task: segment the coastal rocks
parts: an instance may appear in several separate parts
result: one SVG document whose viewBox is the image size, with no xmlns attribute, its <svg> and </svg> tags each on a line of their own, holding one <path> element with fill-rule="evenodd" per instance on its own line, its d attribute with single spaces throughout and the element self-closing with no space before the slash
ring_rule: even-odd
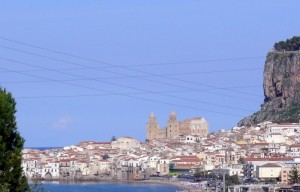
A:
<svg viewBox="0 0 300 192">
<path fill-rule="evenodd" d="M 257 124 L 264 121 L 281 122 L 299 122 L 300 106 L 300 52 L 296 51 L 286 52 L 281 52 L 273 51 L 268 53 L 265 63 L 264 70 L 264 80 L 263 84 L 264 94 L 264 102 L 261 106 L 261 110 L 255 113 L 250 116 L 243 119 L 238 123 L 238 126 L 248 125 L 252 125 Z"/>
</svg>

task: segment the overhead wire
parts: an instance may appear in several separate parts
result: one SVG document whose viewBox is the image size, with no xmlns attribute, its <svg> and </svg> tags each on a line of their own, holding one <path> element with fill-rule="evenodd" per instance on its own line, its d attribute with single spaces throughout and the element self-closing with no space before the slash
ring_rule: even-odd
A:
<svg viewBox="0 0 300 192">
<path fill-rule="evenodd" d="M 171 97 L 183 100 L 189 100 L 189 98 L 184 98 L 162 93 L 163 92 L 148 91 L 128 86 L 118 84 L 101 80 L 101 79 L 96 78 L 92 78 L 83 76 L 80 76 L 64 72 L 54 69 L 45 68 L 38 65 L 31 64 L 23 62 L 10 59 L 2 57 L 0 57 L 1 60 L 17 63 L 24 65 L 41 69 L 49 71 L 52 71 L 67 75 L 75 77 L 78 77 L 82 79 L 90 80 L 99 81 L 103 83 L 109 84 L 111 85 L 124 87 L 136 90 L 146 92 L 144 93 L 149 93 L 160 94 Z M 190 88 L 183 86 L 181 86 L 181 87 L 189 90 Z M 203 102 L 205 101 L 199 101 L 198 99 L 198 102 L 203 103 L 209 104 L 209 103 Z M 247 99 L 257 102 L 259 102 L 259 101 L 251 99 Z M 231 96 L 228 97 L 234 97 L 238 99 L 240 99 L 239 97 Z M 204 89 L 201 91 L 210 92 L 206 90 Z M 215 105 L 217 104 L 211 103 L 210 103 L 210 105 Z M 233 108 L 235 107 L 228 106 L 228 108 Z M 228 95 L 222 94 L 223 96 L 227 96 Z M 223 88 L 218 88 L 221 89 Z M 195 101 L 194 98 L 193 100 Z M 15 70 L 14 72 L 16 72 Z M 168 84 L 167 82 L 166 84 Z M 215 87 L 214 89 L 216 89 Z"/>
<path fill-rule="evenodd" d="M 126 93 L 129 94 L 140 94 L 159 93 L 167 93 L 186 92 L 194 92 L 212 90 L 217 90 L 214 88 L 205 88 L 201 89 L 187 89 L 173 90 L 155 91 L 140 92 L 130 93 Z M 26 81 L 2 81 L 2 83 L 7 84 L 26 83 L 43 83 L 50 82 L 47 80 L 30 80 Z M 249 88 L 253 88 L 262 87 L 260 86 L 240 86 L 236 87 L 225 87 L 219 88 L 217 89 L 224 90 L 240 89 Z M 86 81 L 89 79 L 83 78 L 80 78 L 76 79 L 72 79 L 60 80 L 61 82 L 78 81 Z M 61 97 L 59 96 L 38 96 L 38 98 L 50 98 Z M 26 96 L 22 97 L 23 96 L 17 98 L 29 98 L 27 99 L 33 98 L 37 98 L 34 96 Z M 252 99 L 248 99 L 248 101 L 259 102 L 261 102 L 260 101 Z M 20 72 L 25 72 L 23 71 L 7 71 L 10 72 L 15 72 L 13 73 Z M 62 97 L 73 97 L 69 95 L 70 96 L 61 96 Z M 88 95 L 91 96 L 99 96 L 97 95 Z M 95 78 L 98 79 L 100 78 Z"/>
<path fill-rule="evenodd" d="M 258 67 L 254 68 L 247 68 L 237 69 L 221 70 L 203 71 L 186 72 L 182 73 L 168 73 L 164 74 L 148 75 L 132 75 L 113 77 L 108 77 L 105 79 L 110 79 L 127 78 L 133 78 L 150 77 L 161 76 L 159 75 L 166 76 L 173 76 L 192 75 L 205 74 L 220 73 L 237 72 L 246 71 L 259 70 L 264 69 L 261 67 Z M 62 71 L 82 70 L 98 69 L 100 67 L 87 67 L 85 68 L 55 68 L 55 70 Z M 33 70 L 18 70 L 21 72 L 43 72 L 52 71 L 53 69 L 37 69 Z M 0 71 L 0 73 L 3 72 L 8 72 L 6 71 Z M 102 78 L 104 79 L 106 78 Z"/>
<path fill-rule="evenodd" d="M 16 63 L 32 67 L 40 68 L 41 69 L 45 69 L 57 72 L 63 74 L 81 78 L 86 78 L 89 80 L 98 81 L 106 84 L 123 87 L 131 89 L 138 91 L 141 91 L 147 93 L 157 94 L 166 96 L 182 100 L 188 100 L 196 102 L 210 105 L 223 107 L 232 109 L 236 110 L 247 111 L 249 112 L 249 110 L 247 110 L 240 108 L 218 104 L 216 104 L 214 103 L 201 101 L 197 99 L 186 98 L 172 95 L 160 92 L 150 91 L 142 89 L 129 86 L 125 85 L 122 85 L 105 81 L 93 78 L 91 78 L 83 76 L 76 75 L 60 71 L 54 70 L 56 69 L 51 69 L 44 67 L 19 61 L 11 59 L 0 57 L 1 60 L 5 60 L 7 61 Z M 64 82 L 60 80 L 59 82 Z M 19 72 L 17 71 L 12 71 L 15 72 Z M 100 90 L 104 92 L 106 91 Z M 21 73 L 24 74 L 24 73 L 25 72 Z M 73 83 L 72 85 L 74 85 Z M 126 93 L 125 95 L 127 95 Z"/>
<path fill-rule="evenodd" d="M 117 95 L 124 96 L 137 99 L 151 102 L 164 104 L 181 107 L 182 108 L 186 108 L 196 110 L 200 110 L 209 112 L 213 113 L 226 115 L 239 117 L 239 115 L 217 111 L 199 108 L 197 107 L 181 105 L 167 102 L 155 100 L 147 98 L 137 97 L 137 96 L 120 93 L 112 92 L 113 91 L 102 90 L 90 87 L 80 85 L 76 84 L 69 83 L 67 82 L 63 82 L 59 80 L 52 79 L 41 76 L 34 75 L 16 71 L 0 67 L 0 69 L 5 70 L 12 72 L 18 73 L 27 76 L 29 76 L 37 78 L 45 79 L 49 81 L 58 82 L 56 83 L 61 83 L 73 86 L 83 88 L 92 90 L 97 91 L 108 93 L 110 95 Z"/>
<path fill-rule="evenodd" d="M 143 71 L 134 69 L 128 69 L 128 67 L 124 66 L 118 66 L 113 64 L 102 62 L 92 59 L 74 55 L 50 49 L 37 46 L 17 41 L 12 41 L 18 43 L 36 48 L 45 50 L 69 56 L 86 60 L 88 60 L 99 63 L 111 66 L 112 67 L 119 67 L 132 71 L 141 72 L 139 73 L 147 74 L 150 76 L 155 76 L 164 77 L 164 76 L 160 74 L 156 74 Z M 20 49 L 8 48 L 12 50 L 19 51 L 20 51 L 27 54 L 31 54 L 37 56 L 57 61 L 69 63 L 75 65 L 82 66 L 86 68 L 87 68 L 87 66 L 80 64 L 59 59 L 42 55 L 33 53 L 31 52 L 19 50 Z M 138 88 L 127 86 L 117 84 L 113 84 L 109 82 L 103 82 L 106 83 L 111 84 L 116 86 L 120 86 L 136 90 L 143 90 Z M 186 100 L 188 98 L 184 98 L 166 94 L 163 95 L 167 96 L 180 99 L 184 99 Z M 175 78 L 171 79 L 186 82 L 200 84 L 198 83 Z M 46 68 L 40 68 L 43 70 L 48 70 L 58 72 L 62 73 L 58 70 Z M 221 89 L 218 87 L 201 84 L 203 86 L 207 86 L 216 89 Z M 67 73 L 63 73 L 64 74 L 78 77 L 78 75 L 71 74 Z M 30 66 L 34 67 L 38 67 L 40 66 L 32 65 L 27 65 Z M 90 80 L 95 80 L 97 79 L 91 78 L 87 78 Z M 9 47 L 4 46 L 0 46 L 3 48 L 7 48 Z M 148 78 L 143 80 L 148 80 L 149 82 Z M 0 37 L 2 40 L 3 38 L 4 37 Z M 109 71 L 109 72 L 114 73 L 114 72 Z M 196 101 L 195 98 L 194 101 Z"/>
<path fill-rule="evenodd" d="M 0 36 L 0 39 L 18 44 L 46 51 L 62 55 L 67 55 L 65 56 L 73 57 L 78 59 L 91 61 L 97 63 L 106 64 L 111 66 L 109 67 L 123 67 L 125 66 L 117 65 L 113 65 L 113 66 L 109 63 L 104 62 L 94 59 L 86 57 L 76 55 L 64 52 L 35 45 L 21 41 L 15 40 L 2 36 Z M 167 62 L 142 64 L 134 65 L 128 65 L 131 66 L 139 66 L 158 65 L 167 65 L 180 64 L 208 62 L 214 62 L 239 60 L 259 59 L 264 58 L 266 57 L 264 56 L 249 56 L 247 57 L 228 58 L 212 59 L 201 60 L 185 61 Z"/>
<path fill-rule="evenodd" d="M 0 40 L 1 39 L 23 45 L 47 51 L 76 58 L 101 64 L 109 65 L 111 67 L 118 67 L 123 68 L 127 70 L 138 72 L 145 74 L 147 74 L 153 76 L 158 76 L 164 78 L 171 79 L 191 84 L 193 84 L 215 88 L 217 87 L 209 85 L 203 83 L 195 82 L 181 79 L 169 77 L 164 77 L 160 75 L 139 70 L 128 68 L 128 66 L 123 66 L 101 61 L 94 59 L 80 56 L 64 52 L 39 46 L 38 46 L 20 41 L 13 40 L 2 36 L 0 36 Z M 249 57 L 229 58 L 221 59 L 201 60 L 197 60 L 202 62 L 221 61 L 235 60 L 261 58 L 264 56 L 258 56 L 256 57 Z M 10 49 L 28 54 L 29 54 L 55 60 L 63 62 L 67 62 L 63 60 L 46 56 L 26 51 L 8 47 L 6 46 L 1 46 L 4 48 Z M 235 91 L 238 93 L 247 95 L 252 94 L 252 95 L 260 97 L 259 95 L 241 91 Z M 87 67 L 84 65 L 66 61 L 68 62 L 67 63 L 79 66 L 82 66 Z M 184 63 L 193 63 L 197 61 L 195 61 L 188 61 Z M 178 62 L 169 62 L 172 63 L 180 63 Z M 105 72 L 109 72 L 113 73 L 112 71 L 107 71 Z M 147 79 L 142 79 L 148 81 L 150 81 Z M 222 95 L 225 96 L 229 96 L 227 95 Z M 167 85 L 171 85 L 170 83 Z M 214 94 L 216 93 L 211 93 Z"/>
<path fill-rule="evenodd" d="M 143 74 L 147 74 L 150 77 L 159 77 L 169 79 L 171 79 L 183 82 L 190 84 L 194 84 L 212 88 L 217 88 L 219 87 L 209 85 L 202 83 L 191 81 L 176 78 L 164 76 L 165 75 L 158 74 L 142 71 L 135 69 L 128 69 L 128 67 L 124 66 L 118 66 L 118 65 L 101 62 L 98 61 L 98 63 L 109 65 L 111 66 L 124 68 L 127 70 L 138 72 Z M 65 60 L 47 56 L 26 51 L 10 47 L 4 46 L 0 46 L 2 48 L 3 48 L 23 53 L 40 57 L 47 59 L 48 59 L 65 63 L 83 67 L 87 69 L 91 67 L 84 65 L 77 63 L 72 62 Z M 164 84 L 166 85 L 178 87 L 187 88 L 187 87 L 172 83 L 163 82 L 151 79 L 151 80 L 144 78 L 140 76 L 139 78 L 146 81 L 153 82 L 160 84 Z M 94 69 L 104 71 L 110 73 L 121 75 L 125 75 L 124 74 L 117 72 L 101 68 L 92 68 Z M 251 95 L 259 97 L 261 96 L 251 93 L 239 91 L 236 91 L 236 92 L 247 95 Z M 228 97 L 235 97 L 236 99 L 236 96 L 231 96 L 224 94 L 217 93 L 221 95 Z M 206 91 L 207 92 L 213 94 L 217 94 L 212 92 Z M 63 52 L 58 51 L 58 53 L 63 54 Z M 53 71 L 54 69 L 47 69 L 48 70 Z M 32 45 L 30 46 L 37 47 L 33 45 Z M 68 55 L 72 55 L 67 53 L 66 53 Z M 55 69 L 57 72 L 58 70 Z M 1 40 L 1 35 L 0 38 Z M 73 54 L 72 57 L 74 56 Z M 83 57 L 78 57 L 81 58 Z"/>
</svg>

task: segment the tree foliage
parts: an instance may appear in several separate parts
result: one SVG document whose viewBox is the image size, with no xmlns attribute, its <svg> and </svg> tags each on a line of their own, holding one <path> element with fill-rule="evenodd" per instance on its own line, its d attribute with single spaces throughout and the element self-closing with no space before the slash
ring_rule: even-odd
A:
<svg viewBox="0 0 300 192">
<path fill-rule="evenodd" d="M 209 176 L 209 172 L 204 170 L 197 169 L 195 173 L 194 174 L 195 177 L 201 177 L 205 178 Z"/>
<path fill-rule="evenodd" d="M 291 184 L 300 183 L 300 175 L 299 171 L 296 166 L 293 166 L 289 175 L 289 180 Z"/>
<path fill-rule="evenodd" d="M 233 176 L 226 175 L 226 186 L 236 185 L 240 184 L 240 182 L 238 176 L 239 175 L 231 175 Z"/>
<path fill-rule="evenodd" d="M 300 36 L 295 36 L 291 38 L 286 40 L 287 41 L 281 41 L 274 44 L 274 46 L 275 50 L 280 51 L 295 51 L 300 49 Z"/>
<path fill-rule="evenodd" d="M 28 190 L 28 185 L 26 177 L 24 176 L 21 164 L 22 156 L 21 151 L 23 147 L 24 143 L 24 139 L 20 135 L 17 129 L 16 116 L 15 118 L 16 108 L 16 103 L 12 95 L 5 90 L 0 87 L 0 187 L 7 191 L 22 192 Z"/>
</svg>

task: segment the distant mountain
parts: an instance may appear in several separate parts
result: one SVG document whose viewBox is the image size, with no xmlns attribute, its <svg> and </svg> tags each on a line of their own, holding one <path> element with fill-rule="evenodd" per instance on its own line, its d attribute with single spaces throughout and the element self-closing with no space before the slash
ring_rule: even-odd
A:
<svg viewBox="0 0 300 192">
<path fill-rule="evenodd" d="M 269 52 L 266 59 L 264 69 L 264 80 L 263 84 L 264 92 L 264 102 L 261 106 L 261 110 L 255 113 L 250 116 L 243 119 L 238 123 L 238 126 L 246 125 L 257 124 L 266 120 L 278 123 L 291 122 L 299 122 L 300 116 L 300 51 L 279 51 L 275 50 Z"/>
</svg>

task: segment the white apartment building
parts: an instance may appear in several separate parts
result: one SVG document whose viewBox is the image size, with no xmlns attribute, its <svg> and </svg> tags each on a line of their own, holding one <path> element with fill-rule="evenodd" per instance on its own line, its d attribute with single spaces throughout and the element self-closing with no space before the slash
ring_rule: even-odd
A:
<svg viewBox="0 0 300 192">
<path fill-rule="evenodd" d="M 281 124 L 271 123 L 266 125 L 266 133 L 271 134 L 280 134 L 284 136 L 291 136 L 298 132 L 299 134 L 299 124 L 297 123 L 287 123 Z"/>
</svg>

